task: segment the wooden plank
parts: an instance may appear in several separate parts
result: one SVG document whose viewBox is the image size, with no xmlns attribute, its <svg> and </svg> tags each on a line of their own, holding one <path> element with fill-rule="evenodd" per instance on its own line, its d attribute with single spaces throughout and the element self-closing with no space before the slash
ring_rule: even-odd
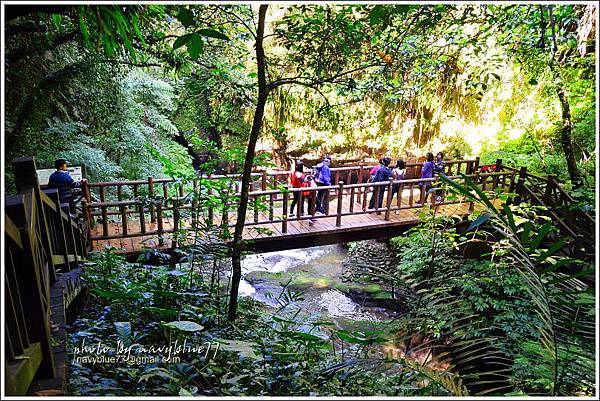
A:
<svg viewBox="0 0 600 401">
<path fill-rule="evenodd" d="M 13 363 L 8 363 L 5 365 L 6 369 L 5 374 L 5 389 L 6 395 L 12 396 L 21 395 L 25 395 L 40 365 L 43 357 L 40 341 L 32 344 L 27 348 L 24 351 L 21 359 Z"/>
</svg>

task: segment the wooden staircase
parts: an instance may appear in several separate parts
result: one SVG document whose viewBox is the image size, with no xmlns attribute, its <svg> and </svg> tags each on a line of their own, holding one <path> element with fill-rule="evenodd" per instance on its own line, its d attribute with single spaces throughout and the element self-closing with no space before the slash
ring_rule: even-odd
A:
<svg viewBox="0 0 600 401">
<path fill-rule="evenodd" d="M 574 198 L 567 193 L 554 175 L 549 175 L 545 177 L 527 172 L 527 168 L 523 167 L 518 171 L 519 176 L 516 188 L 518 196 L 515 202 L 526 202 L 532 205 L 542 206 L 546 208 L 545 215 L 551 219 L 558 227 L 561 232 L 552 239 L 556 240 L 560 237 L 565 238 L 567 243 L 563 250 L 563 255 L 588 261 L 594 261 L 596 249 L 596 236 L 595 232 L 596 224 L 594 217 L 584 210 Z M 515 170 L 509 167 L 504 168 Z"/>
</svg>

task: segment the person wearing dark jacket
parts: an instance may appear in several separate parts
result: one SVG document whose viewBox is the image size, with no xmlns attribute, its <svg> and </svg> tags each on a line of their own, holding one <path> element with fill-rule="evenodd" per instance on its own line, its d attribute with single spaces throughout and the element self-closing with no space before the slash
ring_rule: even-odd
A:
<svg viewBox="0 0 600 401">
<path fill-rule="evenodd" d="M 428 179 L 433 178 L 434 172 L 434 157 L 432 153 L 428 152 L 426 156 L 426 161 L 423 163 L 421 171 L 421 179 Z M 428 192 L 432 187 L 431 181 L 423 181 L 420 183 L 420 187 L 423 194 L 422 195 L 424 198 L 424 203 L 426 203 L 428 196 Z"/>
<path fill-rule="evenodd" d="M 392 170 L 388 167 L 391 161 L 390 157 L 383 157 L 381 167 L 377 171 L 372 181 L 373 183 L 384 182 L 388 182 L 392 174 Z M 375 207 L 375 200 L 377 196 L 378 202 L 378 209 L 382 207 L 385 190 L 385 186 L 379 186 L 374 188 L 373 194 L 370 201 L 369 208 L 372 209 Z"/>
<path fill-rule="evenodd" d="M 87 181 L 86 179 L 79 181 L 75 181 L 68 172 L 68 162 L 64 159 L 59 159 L 54 162 L 56 171 L 50 175 L 47 187 L 49 189 L 58 189 L 60 203 L 68 203 L 71 213 L 75 212 L 75 207 L 71 190 L 73 188 L 80 188 L 83 183 Z"/>
<path fill-rule="evenodd" d="M 320 164 L 319 162 L 315 167 L 314 180 L 318 187 L 325 186 L 331 186 L 331 178 L 330 165 L 332 160 L 330 156 L 325 156 Z M 325 189 L 326 190 L 319 190 L 317 193 L 316 206 L 316 211 L 325 214 L 328 206 L 328 195 L 327 197 L 329 191 Z"/>
</svg>

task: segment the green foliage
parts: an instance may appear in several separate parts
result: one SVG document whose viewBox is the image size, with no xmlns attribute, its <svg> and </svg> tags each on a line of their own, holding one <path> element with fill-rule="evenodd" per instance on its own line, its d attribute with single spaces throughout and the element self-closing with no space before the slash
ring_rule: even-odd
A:
<svg viewBox="0 0 600 401">
<path fill-rule="evenodd" d="M 87 355 L 87 351 L 72 356 L 70 383 L 73 395 L 171 395 L 175 394 L 220 395 L 361 395 L 461 394 L 463 390 L 452 374 L 435 372 L 413 363 L 397 360 L 374 359 L 378 346 L 388 341 L 384 331 L 353 331 L 337 329 L 334 324 L 301 314 L 293 304 L 298 295 L 287 296 L 283 293 L 278 297 L 281 306 L 276 313 L 265 311 L 249 299 L 241 299 L 240 318 L 236 325 L 224 324 L 226 284 L 220 266 L 218 276 L 209 280 L 211 268 L 216 261 L 206 259 L 188 273 L 183 271 L 190 265 L 180 264 L 173 269 L 166 266 L 148 265 L 148 257 L 169 260 L 169 255 L 142 254 L 137 263 L 127 263 L 109 247 L 94 255 L 86 265 L 83 281 L 91 296 L 82 316 L 73 323 L 70 336 L 70 350 L 81 347 L 83 339 L 89 347 L 100 341 L 109 349 L 107 356 L 115 356 L 118 342 L 132 348 L 131 355 L 136 358 L 136 348 L 169 345 L 175 340 L 194 346 L 212 344 L 208 351 L 179 353 L 180 360 L 170 362 L 125 360 L 112 364 L 80 363 L 73 357 Z"/>
<path fill-rule="evenodd" d="M 578 277 L 590 276 L 593 269 L 584 262 L 571 259 L 557 253 L 566 244 L 564 239 L 553 240 L 551 234 L 555 229 L 550 219 L 538 217 L 536 209 L 525 205 L 503 205 L 501 210 L 494 206 L 490 198 L 469 179 L 465 188 L 454 181 L 443 178 L 453 191 L 480 205 L 489 217 L 490 232 L 501 237 L 492 243 L 493 255 L 493 267 L 497 269 L 512 269 L 518 273 L 520 283 L 535 314 L 529 318 L 539 333 L 535 347 L 521 347 L 515 354 L 517 364 L 515 369 L 522 372 L 524 359 L 534 360 L 540 349 L 549 356 L 537 362 L 546 366 L 533 372 L 547 372 L 543 378 L 538 377 L 532 380 L 533 373 L 513 377 L 514 384 L 526 392 L 533 392 L 539 389 L 539 385 L 552 394 L 571 394 L 578 391 L 588 391 L 594 373 L 589 362 L 593 354 L 591 333 L 588 329 L 592 323 L 593 313 L 589 307 L 586 312 L 582 309 L 591 295 L 591 289 L 587 281 L 581 281 Z M 579 274 L 573 276 L 563 271 L 560 267 L 581 265 Z M 522 353 L 534 350 L 534 355 Z M 524 337 L 530 342 L 531 337 Z"/>
</svg>

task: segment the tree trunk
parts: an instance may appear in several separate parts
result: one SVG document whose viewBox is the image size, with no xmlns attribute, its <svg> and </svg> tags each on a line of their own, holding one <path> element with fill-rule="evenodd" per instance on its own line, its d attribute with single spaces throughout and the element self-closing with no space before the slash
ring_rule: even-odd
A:
<svg viewBox="0 0 600 401">
<path fill-rule="evenodd" d="M 552 73 L 556 92 L 561 105 L 562 123 L 562 127 L 560 133 L 560 140 L 566 160 L 568 172 L 573 186 L 578 187 L 582 185 L 581 176 L 577 166 L 571 138 L 572 129 L 572 125 L 570 107 L 566 93 L 565 94 L 562 78 L 559 69 L 560 66 L 556 60 L 556 54 L 558 50 L 556 38 L 555 20 L 553 14 L 553 6 L 549 6 L 548 11 L 552 37 L 552 58 L 550 61 L 550 69 Z"/>
<path fill-rule="evenodd" d="M 559 72 L 555 70 L 554 71 L 556 90 L 561 105 L 562 121 L 562 127 L 560 133 L 560 139 L 564 154 L 566 159 L 568 172 L 573 186 L 577 187 L 581 185 L 581 177 L 577 166 L 571 138 L 572 129 L 572 125 L 570 107 L 568 100 L 563 88 Z"/>
<path fill-rule="evenodd" d="M 265 66 L 265 58 L 263 46 L 263 40 L 265 24 L 265 18 L 268 5 L 261 5 L 259 9 L 259 15 L 255 46 L 256 48 L 257 65 L 258 87 L 258 98 L 253 120 L 252 127 L 249 138 L 247 151 L 244 164 L 240 194 L 240 204 L 238 210 L 232 247 L 232 271 L 228 317 L 228 321 L 234 321 L 236 317 L 239 285 L 241 278 L 241 259 L 243 248 L 243 231 L 248 203 L 248 195 L 256 144 L 261 128 L 268 92 L 266 81 Z"/>
</svg>

